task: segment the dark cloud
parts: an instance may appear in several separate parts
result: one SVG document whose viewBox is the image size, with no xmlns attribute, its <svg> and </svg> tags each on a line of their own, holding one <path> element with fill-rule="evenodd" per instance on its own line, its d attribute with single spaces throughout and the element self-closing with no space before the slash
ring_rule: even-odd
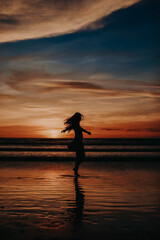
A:
<svg viewBox="0 0 160 240">
<path fill-rule="evenodd" d="M 99 90 L 104 89 L 104 88 L 97 84 L 92 83 L 88 82 L 85 82 L 81 81 L 83 82 L 76 81 L 72 82 L 73 81 L 69 82 L 57 82 L 58 85 L 63 87 L 77 89 L 84 89 L 95 90 Z"/>
<path fill-rule="evenodd" d="M 19 24 L 19 20 L 15 18 L 17 17 L 13 16 L 10 15 L 9 17 L 7 14 L 0 14 L 0 23 L 1 27 L 4 23 L 4 25 L 14 25 L 12 26 L 17 25 Z"/>
<path fill-rule="evenodd" d="M 123 128 L 101 128 L 101 130 L 108 131 L 120 131 L 135 132 L 160 132 L 160 128 L 146 128 L 140 127 L 142 128 L 131 128 L 127 129 Z"/>
<path fill-rule="evenodd" d="M 111 131 L 119 131 L 124 129 L 116 128 L 103 128 L 100 130 Z"/>
<path fill-rule="evenodd" d="M 126 131 L 131 132 L 143 132 L 141 131 L 145 132 L 143 131 L 152 132 L 160 132 L 160 127 L 159 129 L 157 128 L 134 128 L 132 129 L 126 129 Z"/>
</svg>

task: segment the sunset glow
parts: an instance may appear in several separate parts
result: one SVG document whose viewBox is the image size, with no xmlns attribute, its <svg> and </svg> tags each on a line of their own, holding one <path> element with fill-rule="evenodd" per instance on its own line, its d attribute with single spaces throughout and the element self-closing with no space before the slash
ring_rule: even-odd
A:
<svg viewBox="0 0 160 240">
<path fill-rule="evenodd" d="M 65 0 L 55 1 L 36 1 L 33 5 L 31 0 L 27 1 L 19 0 L 13 1 L 9 0 L 5 1 L 0 0 L 0 91 L 0 106 L 1 110 L 0 121 L 0 137 L 21 137 L 50 138 L 73 137 L 73 133 L 61 134 L 64 124 L 64 119 L 78 111 L 84 115 L 84 121 L 80 122 L 83 127 L 92 132 L 91 136 L 84 134 L 84 137 L 101 138 L 125 138 L 160 137 L 159 95 L 160 91 L 159 78 L 159 42 L 158 29 L 159 21 L 156 2 L 149 0 L 117 0 L 113 1 L 103 0 L 91 1 L 87 0 L 79 1 L 69 1 L 67 5 Z"/>
</svg>

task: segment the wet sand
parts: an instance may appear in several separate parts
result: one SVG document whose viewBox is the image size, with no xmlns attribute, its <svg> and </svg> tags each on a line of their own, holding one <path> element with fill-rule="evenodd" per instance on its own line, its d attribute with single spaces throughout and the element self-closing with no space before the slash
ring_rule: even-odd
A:
<svg viewBox="0 0 160 240">
<path fill-rule="evenodd" d="M 160 171 L 160 163 L 158 162 L 102 162 L 86 162 L 81 165 L 79 173 L 80 177 L 75 177 L 72 170 L 74 162 L 7 162 L 2 161 L 0 164 L 0 220 L 1 240 L 21 239 L 26 240 L 30 239 L 37 240 L 45 239 L 49 240 L 58 239 L 147 239 L 156 239 L 159 232 L 160 216 L 160 179 L 159 175 Z"/>
</svg>

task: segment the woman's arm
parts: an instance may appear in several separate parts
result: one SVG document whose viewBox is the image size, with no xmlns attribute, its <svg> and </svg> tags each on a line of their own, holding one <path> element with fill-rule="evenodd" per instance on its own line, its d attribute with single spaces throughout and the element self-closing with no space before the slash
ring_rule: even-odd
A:
<svg viewBox="0 0 160 240">
<path fill-rule="evenodd" d="M 82 131 L 88 134 L 88 135 L 92 135 L 90 134 L 92 133 L 86 130 L 81 127 Z"/>
<path fill-rule="evenodd" d="M 61 133 L 65 133 L 67 131 L 71 131 L 72 129 L 72 127 L 69 127 L 65 128 L 65 129 L 61 131 Z"/>
</svg>

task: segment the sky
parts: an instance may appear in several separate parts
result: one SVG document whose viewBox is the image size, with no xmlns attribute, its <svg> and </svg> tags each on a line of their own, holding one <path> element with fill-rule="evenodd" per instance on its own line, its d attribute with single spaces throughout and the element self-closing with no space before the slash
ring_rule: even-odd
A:
<svg viewBox="0 0 160 240">
<path fill-rule="evenodd" d="M 160 19 L 159 10 L 160 4 L 159 0 L 75 0 L 0 0 L 0 107 L 1 111 L 0 118 L 0 137 L 40 137 L 48 138 L 73 137 L 73 132 L 61 135 L 61 131 L 64 127 L 64 120 L 77 112 L 84 114 L 84 119 L 81 123 L 82 127 L 92 132 L 91 137 L 95 138 L 146 137 L 160 137 L 160 103 L 159 99 L 160 87 L 159 75 L 160 71 Z"/>
</svg>

